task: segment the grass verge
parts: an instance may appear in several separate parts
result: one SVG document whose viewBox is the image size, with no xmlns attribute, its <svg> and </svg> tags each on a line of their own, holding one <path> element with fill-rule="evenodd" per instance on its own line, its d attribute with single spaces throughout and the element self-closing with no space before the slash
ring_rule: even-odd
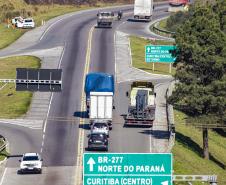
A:
<svg viewBox="0 0 226 185">
<path fill-rule="evenodd" d="M 162 74 L 170 74 L 169 71 L 169 64 L 165 63 L 156 63 L 154 64 L 154 68 L 155 70 L 153 72 L 153 63 L 149 63 L 145 62 L 145 46 L 148 45 L 152 44 L 153 45 L 171 45 L 174 43 L 169 41 L 156 40 L 155 42 L 145 39 L 133 36 L 130 37 L 130 41 L 132 56 L 132 63 L 133 67 L 146 71 L 151 73 Z M 175 74 L 175 68 L 172 67 L 172 74 Z"/>
<path fill-rule="evenodd" d="M 218 175 L 218 185 L 225 185 L 226 183 L 226 137 L 221 136 L 215 132 L 209 129 L 209 144 L 210 160 L 206 160 L 202 158 L 202 130 L 189 126 L 185 126 L 186 119 L 186 115 L 181 112 L 175 110 L 176 135 L 176 140 L 175 145 L 173 149 L 174 163 L 174 174 L 181 175 L 187 174 L 190 175 Z M 209 183 L 197 183 L 199 182 L 191 184 L 196 185 L 205 185 Z M 175 185 L 184 185 L 187 183 L 177 182 L 176 181 Z"/>
<path fill-rule="evenodd" d="M 21 116 L 26 113 L 30 105 L 30 104 L 32 97 L 32 93 L 30 92 L 17 92 L 15 89 L 15 84 L 0 84 L 0 88 L 3 87 L 0 91 L 0 118 L 15 118 Z M 16 68 L 20 67 L 21 68 L 40 68 L 40 59 L 30 56 L 23 56 L 19 57 L 11 57 L 3 59 L 0 59 L 0 78 L 3 79 L 15 79 L 16 75 Z M 4 87 L 2 86 L 5 85 Z"/>
<path fill-rule="evenodd" d="M 18 29 L 14 29 L 11 27 L 9 28 L 8 29 L 6 24 L 0 24 L 0 49 L 7 47 L 7 46 L 16 40 L 24 33 L 25 33 L 25 30 Z"/>
<path fill-rule="evenodd" d="M 158 28 L 165 30 L 166 30 L 166 27 L 167 19 L 162 19 L 164 20 L 159 21 Z"/>
<path fill-rule="evenodd" d="M 6 150 L 5 148 L 1 153 L 0 151 L 0 161 L 3 161 L 8 155 L 9 157 L 9 154 Z"/>
</svg>

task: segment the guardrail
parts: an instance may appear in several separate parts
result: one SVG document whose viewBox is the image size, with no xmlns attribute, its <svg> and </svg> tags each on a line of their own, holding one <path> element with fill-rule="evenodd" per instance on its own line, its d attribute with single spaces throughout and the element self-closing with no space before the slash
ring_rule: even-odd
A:
<svg viewBox="0 0 226 185">
<path fill-rule="evenodd" d="M 190 182 L 209 182 L 210 185 L 217 185 L 217 175 L 173 175 L 173 181 L 177 181 Z"/>
<path fill-rule="evenodd" d="M 175 132 L 174 115 L 173 106 L 167 103 L 166 104 L 166 114 L 167 118 L 168 130 L 170 134 L 169 140 L 169 144 L 168 151 L 171 151 L 175 143 Z M 172 86 L 174 85 L 170 84 L 166 91 L 166 96 L 165 94 L 166 100 L 172 93 Z M 170 82 L 173 83 L 175 82 Z"/>
<path fill-rule="evenodd" d="M 156 22 L 152 27 L 152 30 L 156 33 L 160 35 L 165 36 L 170 38 L 174 36 L 172 35 L 175 35 L 176 32 L 172 32 L 167 30 L 162 29 L 158 27 L 159 23 L 160 22 Z"/>
</svg>

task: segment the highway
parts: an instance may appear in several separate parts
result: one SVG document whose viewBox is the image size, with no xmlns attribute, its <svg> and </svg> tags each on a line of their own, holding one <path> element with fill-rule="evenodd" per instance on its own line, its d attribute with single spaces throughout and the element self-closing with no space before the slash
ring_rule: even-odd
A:
<svg viewBox="0 0 226 185">
<path fill-rule="evenodd" d="M 62 93 L 53 93 L 48 111 L 48 116 L 58 118 L 73 118 L 73 121 L 61 121 L 57 119 L 53 120 L 44 121 L 43 130 L 33 130 L 12 125 L 2 124 L 0 134 L 6 134 L 11 144 L 11 152 L 12 156 L 8 161 L 0 185 L 31 185 L 35 184 L 40 185 L 60 185 L 81 184 L 80 170 L 81 166 L 81 154 L 84 152 L 87 145 L 87 140 L 86 136 L 88 133 L 87 127 L 88 119 L 80 119 L 84 115 L 84 96 L 83 87 L 84 73 L 91 72 L 103 72 L 115 74 L 115 63 L 114 40 L 116 30 L 121 30 L 125 32 L 137 35 L 143 35 L 142 30 L 148 25 L 145 23 L 126 21 L 132 17 L 132 6 L 127 6 L 123 8 L 112 8 L 112 11 L 123 10 L 125 15 L 121 21 L 115 21 L 112 29 L 105 29 L 95 28 L 97 10 L 89 11 L 73 15 L 53 25 L 45 34 L 40 41 L 27 48 L 21 49 L 24 51 L 31 51 L 52 48 L 60 46 L 64 47 L 63 55 L 58 65 L 58 67 L 63 69 L 63 89 Z M 123 128 L 123 121 L 121 115 L 127 111 L 128 99 L 124 96 L 129 87 L 129 82 L 122 83 L 116 83 L 115 109 L 114 112 L 113 129 L 110 135 L 109 152 L 135 152 L 144 153 L 154 151 L 152 143 L 151 129 L 135 128 Z M 18 156 L 25 152 L 31 151 L 41 152 L 44 162 L 44 170 L 42 175 L 17 175 L 18 165 Z M 154 14 L 154 18 L 159 18 L 166 15 L 166 5 L 161 5 L 159 9 L 156 7 Z M 10 139 L 19 137 L 17 139 Z"/>
</svg>

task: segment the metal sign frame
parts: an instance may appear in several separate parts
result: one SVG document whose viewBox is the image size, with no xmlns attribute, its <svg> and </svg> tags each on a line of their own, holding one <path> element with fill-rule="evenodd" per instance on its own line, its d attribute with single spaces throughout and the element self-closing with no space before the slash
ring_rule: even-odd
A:
<svg viewBox="0 0 226 185">
<path fill-rule="evenodd" d="M 42 69 L 22 68 L 17 68 L 16 71 L 16 81 L 15 79 L 16 86 L 16 90 L 19 91 L 31 91 L 54 92 L 58 92 L 62 90 L 62 69 Z M 7 80 L 6 78 L 5 82 L 9 82 L 12 80 Z"/>
</svg>

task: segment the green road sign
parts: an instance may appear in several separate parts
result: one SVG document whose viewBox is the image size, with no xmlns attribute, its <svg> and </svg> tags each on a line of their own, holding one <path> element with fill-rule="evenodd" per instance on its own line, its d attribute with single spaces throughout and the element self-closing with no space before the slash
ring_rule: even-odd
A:
<svg viewBox="0 0 226 185">
<path fill-rule="evenodd" d="M 165 154 L 133 153 L 128 154 L 124 153 L 85 153 L 83 157 L 83 185 L 172 185 L 172 154 Z"/>
<path fill-rule="evenodd" d="M 175 61 L 175 59 L 170 52 L 172 50 L 176 49 L 176 46 L 168 45 L 147 45 L 145 48 L 145 61 L 148 62 L 156 62 L 171 63 Z"/>
</svg>

